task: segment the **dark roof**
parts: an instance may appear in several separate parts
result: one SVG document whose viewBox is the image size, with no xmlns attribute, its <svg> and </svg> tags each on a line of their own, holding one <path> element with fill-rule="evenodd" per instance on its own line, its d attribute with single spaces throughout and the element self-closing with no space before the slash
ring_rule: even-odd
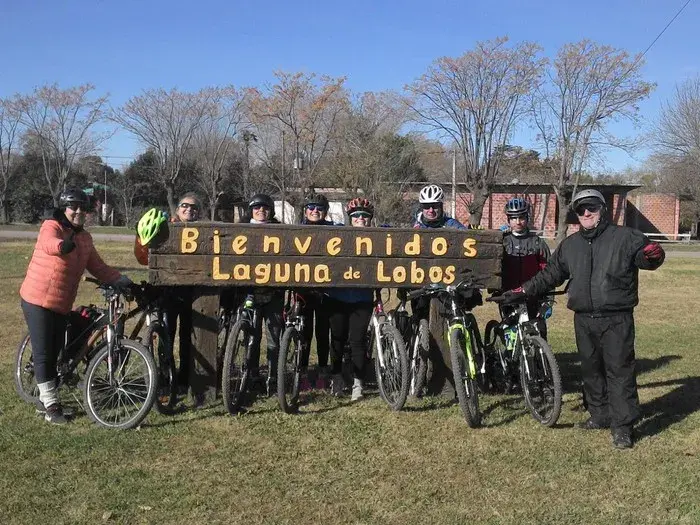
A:
<svg viewBox="0 0 700 525">
<path fill-rule="evenodd" d="M 492 193 L 552 193 L 552 184 L 504 183 L 497 183 L 492 186 Z M 577 190 L 590 188 L 599 190 L 602 193 L 626 193 L 643 186 L 642 184 L 637 184 L 581 183 L 577 185 Z M 417 182 L 405 184 L 413 189 L 417 190 L 428 184 L 437 184 L 447 191 L 452 187 L 452 182 Z M 463 193 L 468 191 L 465 183 L 456 182 L 457 192 Z M 573 191 L 573 185 L 569 188 Z"/>
</svg>

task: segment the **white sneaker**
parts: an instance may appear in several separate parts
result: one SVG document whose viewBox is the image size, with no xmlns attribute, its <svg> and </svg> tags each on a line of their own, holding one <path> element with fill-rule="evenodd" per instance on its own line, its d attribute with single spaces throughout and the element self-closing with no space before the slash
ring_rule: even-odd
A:
<svg viewBox="0 0 700 525">
<path fill-rule="evenodd" d="M 363 398 L 363 383 L 361 379 L 355 378 L 353 382 L 351 401 L 357 401 Z"/>
<path fill-rule="evenodd" d="M 340 397 L 343 395 L 344 385 L 342 374 L 334 374 L 332 379 L 331 386 L 331 394 L 336 397 Z"/>
</svg>

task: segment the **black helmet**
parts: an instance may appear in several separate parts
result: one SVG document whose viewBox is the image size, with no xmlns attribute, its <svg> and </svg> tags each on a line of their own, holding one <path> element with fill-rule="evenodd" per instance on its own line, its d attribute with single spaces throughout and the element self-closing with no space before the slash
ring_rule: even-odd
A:
<svg viewBox="0 0 700 525">
<path fill-rule="evenodd" d="M 309 205 L 314 204 L 322 206 L 327 210 L 329 206 L 329 201 L 325 195 L 319 194 L 314 192 L 314 193 L 309 194 L 306 198 L 304 203 L 304 207 L 307 207 Z"/>
<path fill-rule="evenodd" d="M 248 209 L 251 213 L 254 207 L 259 206 L 263 206 L 267 207 L 271 210 L 270 214 L 270 218 L 273 218 L 275 214 L 275 208 L 273 199 L 269 195 L 262 193 L 254 194 L 248 205 Z"/>
<path fill-rule="evenodd" d="M 86 193 L 79 189 L 75 188 L 67 188 L 60 194 L 59 201 L 59 208 L 66 208 L 70 204 L 74 203 L 77 204 L 81 204 L 85 206 L 89 206 L 89 198 Z"/>
<path fill-rule="evenodd" d="M 524 198 L 516 197 L 511 199 L 506 203 L 505 208 L 505 212 L 508 217 L 519 217 L 523 215 L 529 215 L 529 204 Z"/>
</svg>

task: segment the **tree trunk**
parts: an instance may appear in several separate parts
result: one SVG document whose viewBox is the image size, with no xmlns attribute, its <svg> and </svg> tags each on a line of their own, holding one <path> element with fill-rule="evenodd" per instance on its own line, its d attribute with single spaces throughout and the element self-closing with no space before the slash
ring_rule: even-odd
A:
<svg viewBox="0 0 700 525">
<path fill-rule="evenodd" d="M 177 203 L 175 197 L 175 191 L 173 182 L 168 182 L 164 185 L 166 186 L 166 191 L 168 203 L 170 210 L 171 217 L 176 217 L 177 207 Z"/>
<path fill-rule="evenodd" d="M 555 187 L 555 192 L 558 204 L 558 214 L 556 238 L 555 241 L 557 245 L 563 241 L 567 236 L 567 224 L 566 220 L 568 214 L 569 204 L 564 193 L 559 191 Z"/>
<path fill-rule="evenodd" d="M 0 224 L 5 224 L 9 222 L 8 202 L 5 196 L 1 196 L 0 199 Z"/>
<path fill-rule="evenodd" d="M 470 215 L 469 220 L 469 224 L 477 226 L 481 224 L 481 221 L 483 213 L 483 208 L 491 192 L 482 191 L 478 191 L 473 193 L 473 199 L 469 206 L 469 211 Z"/>
</svg>

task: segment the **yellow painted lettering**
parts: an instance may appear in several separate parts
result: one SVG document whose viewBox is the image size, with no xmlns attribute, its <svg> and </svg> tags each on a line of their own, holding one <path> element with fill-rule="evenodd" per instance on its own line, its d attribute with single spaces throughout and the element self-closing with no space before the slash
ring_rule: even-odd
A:
<svg viewBox="0 0 700 525">
<path fill-rule="evenodd" d="M 274 269 L 275 267 L 275 282 L 280 283 L 284 283 L 289 282 L 291 273 L 290 268 L 290 264 L 286 263 L 282 264 L 276 263 Z"/>
<path fill-rule="evenodd" d="M 214 254 L 220 254 L 220 241 L 219 230 L 214 230 L 213 235 L 213 250 Z"/>
<path fill-rule="evenodd" d="M 232 250 L 234 254 L 238 255 L 242 255 L 246 253 L 247 249 L 246 245 L 247 243 L 247 237 L 244 235 L 238 235 L 233 239 L 232 244 Z"/>
<path fill-rule="evenodd" d="M 420 255 L 420 238 L 419 234 L 413 234 L 413 240 L 407 242 L 404 248 L 404 254 L 414 256 Z"/>
<path fill-rule="evenodd" d="M 371 255 L 373 250 L 372 239 L 368 237 L 356 237 L 356 255 L 360 256 L 364 245 L 365 255 Z"/>
<path fill-rule="evenodd" d="M 386 246 L 385 244 L 386 250 L 386 255 L 392 255 L 393 245 L 393 240 L 391 236 L 391 234 L 387 234 L 386 239 Z"/>
<path fill-rule="evenodd" d="M 410 267 L 410 279 L 412 284 L 420 284 L 424 282 L 425 276 L 425 270 L 418 267 L 417 261 L 412 261 Z"/>
<path fill-rule="evenodd" d="M 330 274 L 330 270 L 328 266 L 324 264 L 320 264 L 314 267 L 314 281 L 317 283 L 321 283 L 330 282 L 331 280 Z"/>
<path fill-rule="evenodd" d="M 391 282 L 391 276 L 385 275 L 384 270 L 384 262 L 382 261 L 378 261 L 377 266 L 377 281 L 380 282 Z"/>
<path fill-rule="evenodd" d="M 263 252 L 268 253 L 271 251 L 276 254 L 280 254 L 280 238 L 276 236 L 271 236 L 265 235 L 263 239 Z"/>
<path fill-rule="evenodd" d="M 466 257 L 475 257 L 477 254 L 476 243 L 477 243 L 476 239 L 470 238 L 464 240 L 463 245 L 464 251 L 463 255 Z"/>
<path fill-rule="evenodd" d="M 396 266 L 393 271 L 392 273 L 393 281 L 396 283 L 404 283 L 406 280 L 407 273 L 405 267 L 401 266 Z"/>
<path fill-rule="evenodd" d="M 429 278 L 432 283 L 438 283 L 443 280 L 442 279 L 443 271 L 441 267 L 438 267 L 434 266 L 429 268 L 428 273 L 429 271 Z"/>
<path fill-rule="evenodd" d="M 226 280 L 230 279 L 230 273 L 222 273 L 220 270 L 220 257 L 216 256 L 213 257 L 212 270 L 212 278 L 215 280 Z"/>
<path fill-rule="evenodd" d="M 447 240 L 441 237 L 436 237 L 438 238 L 433 239 L 432 244 L 431 251 L 433 255 L 440 256 L 447 254 L 448 245 Z"/>
<path fill-rule="evenodd" d="M 251 279 L 250 265 L 246 264 L 236 264 L 233 268 L 233 279 L 238 280 L 246 280 L 246 281 Z"/>
<path fill-rule="evenodd" d="M 302 245 L 301 240 L 297 237 L 294 238 L 294 243 L 297 250 L 300 254 L 305 255 L 308 250 L 310 246 L 312 238 L 309 236 L 307 236 L 306 239 Z"/>
<path fill-rule="evenodd" d="M 445 268 L 444 273 L 443 283 L 448 285 L 454 282 L 455 280 L 455 266 L 451 265 Z"/>
<path fill-rule="evenodd" d="M 342 239 L 339 237 L 334 237 L 329 239 L 326 246 L 327 253 L 332 256 L 338 255 L 340 252 L 340 247 L 342 244 Z"/>
<path fill-rule="evenodd" d="M 270 281 L 271 271 L 271 264 L 261 264 L 256 265 L 254 269 L 255 279 L 256 284 L 265 284 Z"/>
<path fill-rule="evenodd" d="M 310 264 L 301 264 L 297 263 L 295 265 L 294 282 L 310 282 Z M 302 271 L 303 273 L 303 279 L 302 276 Z"/>
<path fill-rule="evenodd" d="M 181 250 L 180 250 L 182 254 L 193 253 L 197 250 L 197 240 L 199 236 L 199 230 L 195 228 L 189 228 L 185 227 L 187 228 L 183 228 L 181 236 Z"/>
</svg>

